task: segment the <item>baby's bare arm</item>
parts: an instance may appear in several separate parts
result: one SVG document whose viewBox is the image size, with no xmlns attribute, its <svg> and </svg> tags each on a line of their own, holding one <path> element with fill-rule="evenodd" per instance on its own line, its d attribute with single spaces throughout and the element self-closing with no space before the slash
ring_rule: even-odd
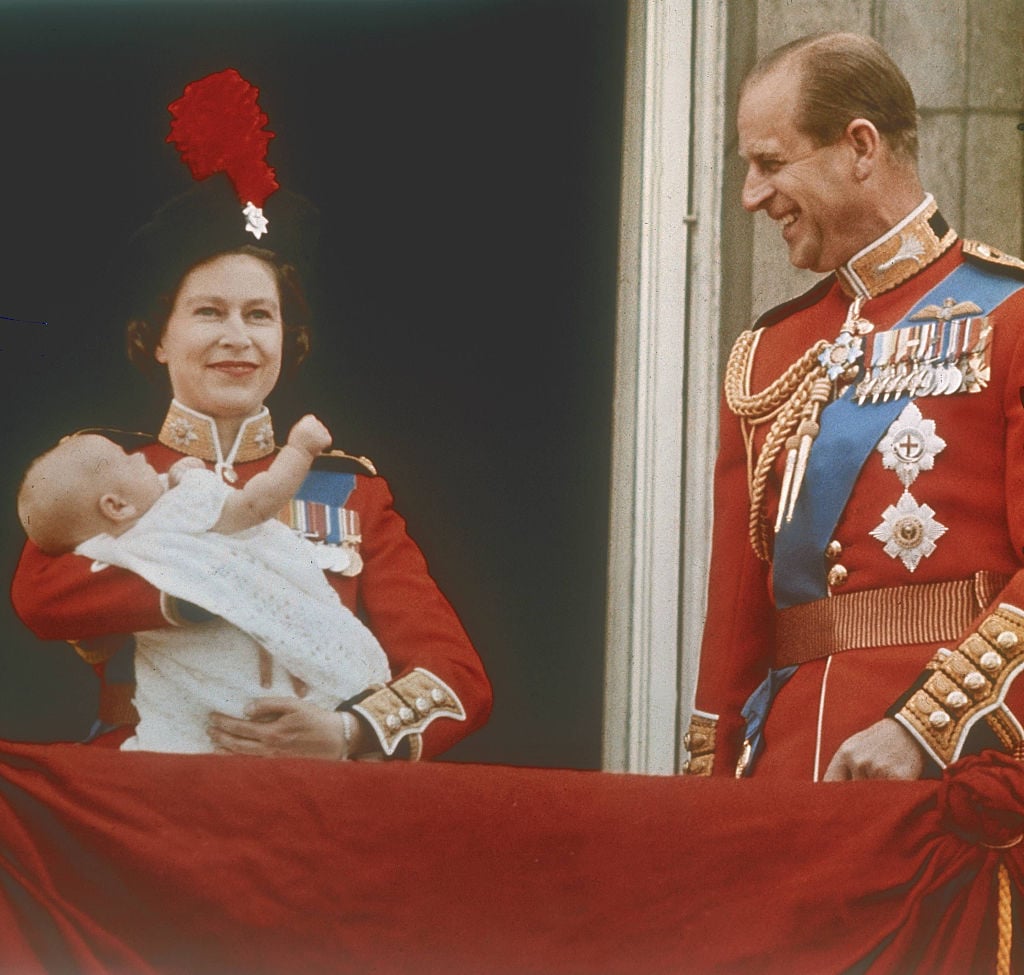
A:
<svg viewBox="0 0 1024 975">
<path fill-rule="evenodd" d="M 250 479 L 242 489 L 230 492 L 213 530 L 222 533 L 231 533 L 247 529 L 276 516 L 292 498 L 307 475 L 316 456 L 329 448 L 332 438 L 326 427 L 312 415 L 307 415 L 295 424 L 289 434 L 287 444 L 282 448 L 269 468 Z"/>
</svg>

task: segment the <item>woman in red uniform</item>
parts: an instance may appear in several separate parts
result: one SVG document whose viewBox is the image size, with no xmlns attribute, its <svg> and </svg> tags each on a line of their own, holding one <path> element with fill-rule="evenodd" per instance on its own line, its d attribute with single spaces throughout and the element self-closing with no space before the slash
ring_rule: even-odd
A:
<svg viewBox="0 0 1024 975">
<path fill-rule="evenodd" d="M 163 208 L 133 240 L 125 276 L 134 306 L 128 329 L 129 356 L 138 366 L 165 374 L 173 398 L 157 440 L 139 447 L 159 472 L 185 455 L 198 457 L 236 486 L 268 467 L 276 449 L 272 421 L 264 402 L 282 374 L 300 363 L 309 348 L 308 312 L 298 274 L 316 237 L 316 214 L 305 200 L 279 189 L 268 166 L 269 188 L 253 205 L 252 165 L 239 177 L 227 166 L 228 180 L 196 168 L 196 140 L 185 146 L 182 121 L 189 106 L 226 91 L 255 110 L 255 90 L 231 70 L 187 86 L 185 98 L 171 106 L 178 126 L 171 133 L 201 183 Z M 393 507 L 390 489 L 368 461 L 335 452 L 317 462 L 286 515 L 294 527 L 316 541 L 320 565 L 343 603 L 363 618 L 388 654 L 392 678 L 387 686 L 370 688 L 332 713 L 295 697 L 259 699 L 245 718 L 211 715 L 210 735 L 215 747 L 236 753 L 347 758 L 377 754 L 415 759 L 435 756 L 487 721 L 491 690 L 481 662 L 453 609 L 429 574 L 425 560 Z M 101 676 L 100 724 L 112 744 L 124 738 L 131 726 L 130 633 L 168 626 L 191 626 L 200 641 L 205 613 L 198 607 L 177 603 L 124 569 L 96 567 L 79 555 L 46 556 L 29 542 L 22 553 L 11 590 L 16 613 L 40 638 L 69 640 Z M 260 133 L 267 116 L 254 115 Z"/>
</svg>

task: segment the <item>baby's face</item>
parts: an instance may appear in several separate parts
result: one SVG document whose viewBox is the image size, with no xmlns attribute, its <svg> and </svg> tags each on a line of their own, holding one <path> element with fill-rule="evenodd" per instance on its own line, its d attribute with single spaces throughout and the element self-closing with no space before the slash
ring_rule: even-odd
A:
<svg viewBox="0 0 1024 975">
<path fill-rule="evenodd" d="M 109 491 L 117 494 L 125 501 L 135 506 L 139 515 L 147 511 L 164 492 L 164 485 L 159 475 L 142 453 L 126 453 L 121 447 L 102 437 L 95 437 L 95 444 L 91 446 L 91 461 L 95 466 L 95 475 L 104 492 Z"/>
</svg>

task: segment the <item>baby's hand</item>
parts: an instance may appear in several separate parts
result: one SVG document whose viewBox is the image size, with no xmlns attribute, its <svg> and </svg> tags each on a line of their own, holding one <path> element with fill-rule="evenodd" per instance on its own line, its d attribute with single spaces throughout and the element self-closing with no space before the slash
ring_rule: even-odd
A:
<svg viewBox="0 0 1024 975">
<path fill-rule="evenodd" d="M 185 457 L 175 463 L 168 469 L 168 483 L 170 487 L 177 486 L 180 482 L 186 471 L 190 469 L 201 469 L 205 467 L 204 461 L 197 457 Z"/>
<path fill-rule="evenodd" d="M 331 446 L 332 436 L 326 427 L 314 415 L 306 415 L 299 420 L 290 431 L 287 443 L 291 446 L 304 450 L 314 456 L 323 452 Z"/>
</svg>

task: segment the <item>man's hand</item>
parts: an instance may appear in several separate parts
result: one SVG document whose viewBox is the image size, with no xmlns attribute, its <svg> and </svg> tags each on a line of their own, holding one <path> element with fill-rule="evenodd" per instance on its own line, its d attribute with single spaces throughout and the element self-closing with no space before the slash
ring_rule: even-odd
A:
<svg viewBox="0 0 1024 975">
<path fill-rule="evenodd" d="M 295 698 L 283 697 L 267 697 L 254 700 L 246 709 L 248 718 L 240 719 L 217 713 L 211 715 L 207 732 L 218 750 L 247 755 L 305 757 L 341 760 L 360 753 L 362 747 L 361 735 L 355 735 L 356 740 L 346 742 L 346 722 L 341 714 Z"/>
<path fill-rule="evenodd" d="M 861 779 L 916 779 L 921 777 L 925 766 L 925 757 L 919 745 L 905 728 L 892 718 L 885 718 L 866 729 L 848 738 L 837 751 L 826 771 L 823 781 L 839 781 Z"/>
<path fill-rule="evenodd" d="M 306 414 L 292 427 L 287 440 L 288 445 L 307 452 L 314 457 L 329 449 L 332 441 L 332 436 L 324 424 L 311 414 Z"/>
</svg>

